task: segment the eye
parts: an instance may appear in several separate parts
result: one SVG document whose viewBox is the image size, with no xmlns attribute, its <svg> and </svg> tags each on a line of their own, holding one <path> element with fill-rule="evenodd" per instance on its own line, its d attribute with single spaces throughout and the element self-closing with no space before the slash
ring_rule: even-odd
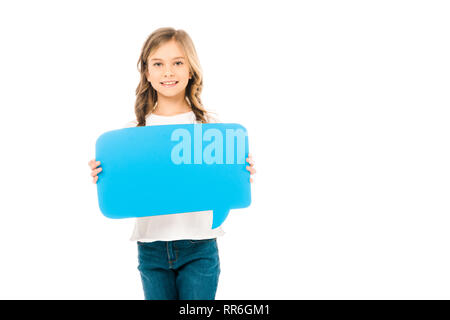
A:
<svg viewBox="0 0 450 320">
<path fill-rule="evenodd" d="M 156 66 L 162 64 L 158 62 L 157 62 L 152 65 Z M 181 65 L 184 63 L 180 61 L 177 61 L 176 64 L 180 63 L 178 64 Z"/>
</svg>

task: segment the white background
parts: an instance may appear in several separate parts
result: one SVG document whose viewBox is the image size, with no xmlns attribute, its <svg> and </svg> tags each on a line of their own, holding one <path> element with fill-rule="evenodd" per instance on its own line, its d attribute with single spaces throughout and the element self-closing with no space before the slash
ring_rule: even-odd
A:
<svg viewBox="0 0 450 320">
<path fill-rule="evenodd" d="M 168 26 L 187 31 L 194 41 L 204 73 L 203 104 L 226 122 L 239 122 L 247 128 L 257 171 L 252 189 L 252 206 L 232 211 L 223 226 L 227 234 L 218 240 L 221 272 L 216 299 L 450 299 L 449 213 L 450 175 L 450 58 L 450 9 L 447 1 L 229 1 L 206 1 L 9 1 L 0 3 L 0 104 L 1 108 L 0 299 L 144 299 L 137 264 L 137 244 L 130 240 L 134 219 L 111 220 L 103 216 L 98 207 L 96 187 L 92 182 L 88 161 L 94 157 L 96 138 L 105 131 L 121 128 L 134 117 L 135 90 L 139 79 L 136 64 L 144 41 L 155 28 Z"/>
</svg>

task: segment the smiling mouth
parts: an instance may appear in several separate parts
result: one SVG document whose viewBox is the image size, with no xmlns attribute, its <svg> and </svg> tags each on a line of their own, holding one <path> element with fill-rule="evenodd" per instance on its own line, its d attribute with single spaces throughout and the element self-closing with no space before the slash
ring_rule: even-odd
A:
<svg viewBox="0 0 450 320">
<path fill-rule="evenodd" d="M 165 87 L 172 87 L 177 86 L 175 85 L 179 82 L 177 81 L 172 81 L 170 82 L 160 82 L 161 85 Z"/>
</svg>

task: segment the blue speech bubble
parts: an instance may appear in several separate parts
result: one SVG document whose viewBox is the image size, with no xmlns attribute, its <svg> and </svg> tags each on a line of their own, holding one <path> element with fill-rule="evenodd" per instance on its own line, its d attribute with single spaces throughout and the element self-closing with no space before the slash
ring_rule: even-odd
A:
<svg viewBox="0 0 450 320">
<path fill-rule="evenodd" d="M 141 127 L 124 128 L 103 133 L 96 141 L 96 160 L 100 161 L 102 169 L 97 184 L 98 201 L 101 212 L 108 218 L 124 218 L 152 216 L 200 211 L 213 210 L 212 230 L 218 227 L 225 221 L 230 209 L 247 208 L 251 202 L 250 173 L 246 169 L 248 153 L 248 132 L 243 126 L 233 123 L 209 123 L 200 124 L 157 125 Z"/>
</svg>

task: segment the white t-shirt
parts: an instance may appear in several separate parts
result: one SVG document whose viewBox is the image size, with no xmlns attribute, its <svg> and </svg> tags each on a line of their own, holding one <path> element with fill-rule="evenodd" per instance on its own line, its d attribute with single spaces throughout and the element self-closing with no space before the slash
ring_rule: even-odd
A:
<svg viewBox="0 0 450 320">
<path fill-rule="evenodd" d="M 136 218 L 134 230 L 130 240 L 144 242 L 165 241 L 169 241 L 187 239 L 196 239 L 194 240 L 215 238 L 224 235 L 225 233 L 221 226 L 215 229 L 211 229 L 213 215 L 211 210 L 202 211 L 164 215 Z M 151 114 L 146 117 L 146 126 L 152 125 L 191 124 L 197 123 L 194 112 L 190 111 L 172 116 L 164 116 Z M 138 121 L 134 120 L 127 123 L 124 127 L 135 127 Z"/>
</svg>

